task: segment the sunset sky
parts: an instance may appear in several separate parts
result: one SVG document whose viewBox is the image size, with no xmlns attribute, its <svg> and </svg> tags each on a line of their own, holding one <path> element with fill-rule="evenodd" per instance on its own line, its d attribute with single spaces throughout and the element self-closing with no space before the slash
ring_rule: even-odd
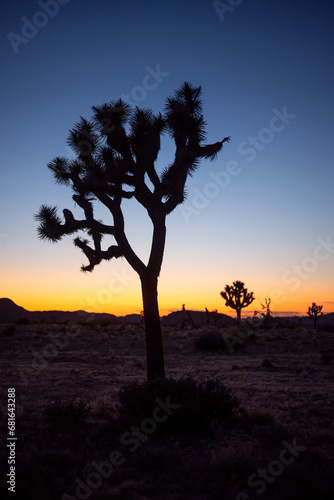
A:
<svg viewBox="0 0 334 500">
<path fill-rule="evenodd" d="M 38 241 L 34 216 L 42 203 L 75 210 L 70 188 L 56 185 L 46 164 L 55 157 L 71 155 L 66 143 L 68 133 L 80 116 L 91 117 L 91 107 L 121 97 L 133 105 L 163 112 L 165 100 L 185 81 L 202 86 L 204 115 L 207 125 L 207 142 L 215 142 L 231 135 L 215 162 L 204 162 L 187 184 L 187 200 L 168 217 L 165 257 L 159 283 L 159 298 L 161 315 L 182 308 L 202 310 L 206 307 L 233 315 L 219 295 L 225 285 L 241 279 L 257 298 L 247 311 L 251 314 L 267 298 L 271 297 L 273 312 L 305 313 L 313 301 L 324 305 L 324 312 L 334 312 L 334 165 L 333 117 L 334 113 L 334 7 L 332 1 L 253 0 L 217 2 L 200 0 L 138 1 L 112 2 L 108 0 L 13 0 L 2 5 L 0 46 L 2 59 L 1 91 L 0 276 L 0 297 L 7 297 L 28 310 L 84 310 L 122 315 L 142 310 L 139 279 L 124 259 L 103 262 L 92 274 L 79 272 L 85 257 L 68 237 L 56 244 Z M 147 260 L 152 229 L 144 211 L 135 201 L 126 201 L 124 208 L 129 240 L 142 259 Z M 158 172 L 173 160 L 174 150 L 172 141 L 166 135 L 157 164 Z M 96 211 L 109 225 L 106 212 L 99 206 Z"/>
</svg>

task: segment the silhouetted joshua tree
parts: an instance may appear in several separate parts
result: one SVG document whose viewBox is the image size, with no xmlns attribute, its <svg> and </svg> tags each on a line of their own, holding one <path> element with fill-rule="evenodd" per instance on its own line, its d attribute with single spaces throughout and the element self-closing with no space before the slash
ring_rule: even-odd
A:
<svg viewBox="0 0 334 500">
<path fill-rule="evenodd" d="M 232 308 L 236 310 L 238 322 L 240 322 L 241 316 L 241 309 L 246 307 L 250 305 L 255 299 L 252 292 L 248 292 L 247 288 L 244 287 L 244 283 L 240 281 L 235 281 L 232 286 L 226 285 L 224 291 L 220 292 L 223 299 L 225 299 L 225 305 Z"/>
<path fill-rule="evenodd" d="M 186 318 L 183 321 L 181 327 L 182 330 L 186 325 L 190 324 L 192 328 L 195 328 L 194 322 L 192 317 L 189 311 L 185 309 L 185 304 L 183 304 L 182 307 L 182 312 L 183 310 L 186 314 Z"/>
<path fill-rule="evenodd" d="M 91 240 L 75 237 L 74 244 L 82 250 L 90 263 L 82 266 L 82 271 L 92 271 L 101 261 L 124 257 L 140 277 L 142 292 L 145 328 L 148 379 L 165 376 L 161 329 L 157 293 L 158 278 L 162 264 L 166 233 L 166 218 L 185 198 L 185 182 L 192 174 L 202 158 L 213 160 L 229 137 L 210 145 L 201 145 L 205 138 L 205 122 L 202 114 L 201 87 L 194 87 L 186 82 L 166 101 L 164 114 L 155 114 L 150 110 L 137 107 L 133 109 L 121 99 L 93 108 L 94 115 L 91 121 L 82 118 L 69 133 L 68 143 L 76 154 L 76 160 L 58 157 L 48 164 L 56 182 L 70 186 L 74 192 L 72 198 L 84 211 L 84 218 L 78 221 L 69 209 L 63 209 L 63 220 L 57 215 L 57 207 L 43 205 L 35 217 L 40 223 L 37 231 L 40 238 L 58 242 L 63 236 L 85 231 Z M 122 199 L 134 199 L 145 208 L 153 226 L 151 249 L 146 265 L 135 253 L 126 235 L 122 206 Z M 155 164 L 160 148 L 160 138 L 166 131 L 175 142 L 175 156 L 173 162 L 160 173 L 156 171 Z M 100 202 L 109 210 L 112 223 L 103 223 L 94 217 L 94 202 Z M 102 248 L 102 238 L 105 234 L 113 241 L 108 247 Z"/>
<path fill-rule="evenodd" d="M 316 303 L 312 303 L 312 306 L 309 307 L 307 313 L 310 318 L 313 319 L 314 325 L 314 329 L 316 329 L 317 323 L 318 320 L 321 315 L 323 315 L 322 311 L 323 305 L 318 306 Z"/>
<path fill-rule="evenodd" d="M 254 316 L 258 315 L 256 314 L 261 314 L 264 319 L 263 320 L 264 327 L 267 328 L 269 325 L 271 318 L 274 318 L 270 309 L 271 299 L 269 298 L 270 299 L 265 298 L 265 304 L 261 304 L 262 309 L 266 311 L 267 312 L 265 312 L 254 311 Z"/>
</svg>

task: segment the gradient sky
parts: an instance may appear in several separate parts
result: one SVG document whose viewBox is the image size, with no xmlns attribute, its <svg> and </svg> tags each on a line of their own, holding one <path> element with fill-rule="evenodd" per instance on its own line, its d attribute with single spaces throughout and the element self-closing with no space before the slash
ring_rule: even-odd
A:
<svg viewBox="0 0 334 500">
<path fill-rule="evenodd" d="M 58 309 L 108 312 L 121 315 L 141 311 L 140 281 L 124 259 L 104 262 L 90 274 L 79 272 L 85 258 L 68 237 L 55 245 L 37 240 L 34 215 L 42 203 L 74 210 L 71 189 L 55 185 L 47 164 L 53 157 L 71 155 L 65 143 L 68 132 L 81 115 L 90 118 L 92 106 L 122 97 L 130 103 L 158 112 L 163 110 L 165 99 L 185 81 L 202 86 L 204 113 L 207 124 L 207 142 L 215 142 L 230 134 L 231 138 L 215 162 L 204 162 L 187 185 L 188 196 L 184 205 L 169 216 L 165 257 L 159 283 L 159 300 L 162 315 L 180 308 L 184 302 L 188 309 L 212 309 L 233 314 L 219 295 L 225 285 L 241 279 L 257 298 L 248 311 L 258 309 L 265 298 L 271 297 L 273 311 L 305 313 L 313 301 L 324 305 L 324 312 L 334 311 L 333 134 L 334 95 L 333 32 L 334 7 L 332 1 L 254 0 L 215 2 L 200 0 L 157 1 L 63 0 L 34 1 L 12 0 L 2 5 L 0 46 L 2 59 L 1 98 L 0 272 L 1 278 L 0 294 L 31 310 Z M 129 238 L 138 253 L 146 262 L 152 229 L 143 210 L 131 200 L 124 207 Z M 157 165 L 159 170 L 171 162 L 174 152 L 172 141 L 165 137 Z"/>
</svg>

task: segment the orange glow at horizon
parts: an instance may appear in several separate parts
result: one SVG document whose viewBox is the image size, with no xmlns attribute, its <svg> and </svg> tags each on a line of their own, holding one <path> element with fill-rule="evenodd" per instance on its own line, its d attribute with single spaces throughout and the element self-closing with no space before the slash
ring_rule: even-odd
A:
<svg viewBox="0 0 334 500">
<path fill-rule="evenodd" d="M 33 286 L 31 280 L 29 285 L 18 287 L 14 281 L 2 287 L 1 296 L 9 298 L 19 306 L 31 311 L 54 310 L 74 311 L 79 310 L 84 310 L 88 312 L 107 313 L 122 316 L 129 314 L 139 314 L 142 309 L 142 301 L 139 280 L 135 280 L 123 291 L 117 294 L 113 294 L 108 287 L 92 287 L 88 286 L 81 288 L 75 283 L 64 287 L 61 280 L 57 284 L 54 280 L 52 287 L 42 286 Z M 261 286 L 250 288 L 248 290 L 257 289 L 254 302 L 242 311 L 244 315 L 252 316 L 254 310 L 261 311 L 261 304 L 265 303 L 265 298 L 271 298 L 271 309 L 273 313 L 283 311 L 305 315 L 308 308 L 312 303 L 323 304 L 323 313 L 334 312 L 334 305 L 332 291 L 320 286 L 304 287 L 296 292 L 272 288 L 270 292 L 266 290 L 261 291 Z M 189 289 L 189 286 L 171 288 L 166 286 L 160 286 L 158 298 L 161 317 L 173 311 L 181 310 L 184 303 L 187 310 L 197 310 L 204 311 L 206 307 L 211 311 L 216 309 L 220 312 L 235 317 L 235 310 L 225 306 L 225 302 L 220 296 L 220 290 L 214 289 L 207 286 L 200 289 Z M 68 290 L 64 294 L 64 289 Z"/>
<path fill-rule="evenodd" d="M 285 285 L 279 272 L 261 275 L 255 271 L 247 272 L 247 268 L 236 273 L 232 268 L 227 271 L 202 264 L 187 261 L 187 267 L 167 259 L 159 279 L 158 294 L 160 314 L 165 315 L 176 310 L 181 310 L 184 303 L 187 310 L 197 310 L 204 311 L 206 307 L 211 311 L 216 309 L 220 312 L 235 317 L 235 311 L 225 306 L 225 302 L 220 295 L 220 291 L 224 289 L 225 284 L 230 284 L 237 279 L 244 281 L 248 291 L 253 291 L 256 298 L 252 304 L 243 310 L 244 314 L 252 316 L 254 310 L 261 311 L 261 305 L 267 298 L 271 298 L 271 309 L 273 313 L 281 311 L 306 315 L 307 309 L 312 303 L 323 304 L 323 313 L 334 312 L 334 297 L 333 290 L 326 271 L 315 273 L 300 283 L 297 289 L 292 289 L 291 284 Z M 107 313 L 123 316 L 128 314 L 139 313 L 143 309 L 140 282 L 137 275 L 124 260 L 115 261 L 112 266 L 104 263 L 97 267 L 92 274 L 78 272 L 77 258 L 75 264 L 61 261 L 53 271 L 45 265 L 40 270 L 37 263 L 31 271 L 22 266 L 8 266 L 2 277 L 1 297 L 6 297 L 12 300 L 19 306 L 31 311 L 44 310 L 62 310 L 71 311 L 84 310 L 88 312 Z"/>
</svg>

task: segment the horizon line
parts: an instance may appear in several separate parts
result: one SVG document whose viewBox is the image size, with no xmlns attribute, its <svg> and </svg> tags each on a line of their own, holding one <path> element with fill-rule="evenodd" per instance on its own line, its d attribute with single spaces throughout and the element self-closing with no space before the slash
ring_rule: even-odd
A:
<svg viewBox="0 0 334 500">
<path fill-rule="evenodd" d="M 118 317 L 124 317 L 132 315 L 136 315 L 141 316 L 140 312 L 133 311 L 126 314 L 120 315 L 114 314 L 116 313 L 102 311 L 102 312 L 91 311 L 87 311 L 83 309 L 70 310 L 66 309 L 37 309 L 31 310 L 19 305 L 11 299 L 7 297 L 1 297 L 0 299 L 5 299 L 9 300 L 18 307 L 25 309 L 28 313 L 50 313 L 54 312 L 67 313 L 76 313 L 83 312 L 87 314 L 94 314 L 99 315 L 104 314 L 113 316 Z M 306 313 L 295 311 L 272 311 L 271 313 L 273 318 L 278 317 L 308 317 Z M 241 318 L 255 318 L 261 319 L 262 315 L 259 311 L 257 315 L 254 314 L 255 310 L 251 311 L 244 310 L 246 311 L 241 311 Z M 174 312 L 183 312 L 183 309 L 173 308 L 163 308 L 162 311 L 165 311 L 165 314 L 160 314 L 160 317 L 167 316 Z M 217 313 L 223 315 L 228 316 L 233 319 L 236 319 L 236 313 L 230 312 L 221 312 L 217 311 Z M 197 312 L 206 313 L 206 310 L 190 309 L 185 310 L 191 312 Z M 324 316 L 328 314 L 334 313 L 334 311 L 323 312 Z M 214 311 L 209 311 L 209 313 L 216 312 Z"/>
</svg>

